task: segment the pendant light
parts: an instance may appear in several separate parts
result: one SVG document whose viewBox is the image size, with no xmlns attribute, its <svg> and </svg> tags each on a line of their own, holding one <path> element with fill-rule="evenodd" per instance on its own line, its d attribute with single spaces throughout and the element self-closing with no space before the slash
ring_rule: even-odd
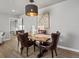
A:
<svg viewBox="0 0 79 59">
<path fill-rule="evenodd" d="M 38 7 L 34 4 L 32 4 L 34 1 L 35 0 L 30 0 L 31 4 L 30 4 L 26 5 L 25 8 L 25 15 L 30 16 L 37 16 L 38 14 Z"/>
</svg>

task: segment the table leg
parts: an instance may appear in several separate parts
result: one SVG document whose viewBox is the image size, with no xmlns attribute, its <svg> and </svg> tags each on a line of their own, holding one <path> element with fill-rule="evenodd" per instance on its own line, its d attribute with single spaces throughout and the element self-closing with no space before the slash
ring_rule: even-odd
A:
<svg viewBox="0 0 79 59">
<path fill-rule="evenodd" d="M 42 51 L 41 43 L 43 42 L 40 42 L 39 47 L 39 52 L 40 52 L 37 57 L 39 58 L 43 56 Z"/>
<path fill-rule="evenodd" d="M 40 42 L 39 46 L 40 52 L 39 50 L 40 53 L 38 55 L 39 58 L 43 56 L 43 54 L 47 52 L 48 50 L 45 48 L 41 46 L 42 42 Z"/>
<path fill-rule="evenodd" d="M 41 41 L 39 45 L 40 53 L 41 54 L 42 54 L 41 51 L 42 48 L 41 45 L 42 42 Z"/>
</svg>

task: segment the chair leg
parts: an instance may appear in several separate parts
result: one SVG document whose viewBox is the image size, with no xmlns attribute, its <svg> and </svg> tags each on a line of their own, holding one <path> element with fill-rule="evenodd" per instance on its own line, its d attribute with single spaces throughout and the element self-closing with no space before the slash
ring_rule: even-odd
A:
<svg viewBox="0 0 79 59">
<path fill-rule="evenodd" d="M 28 55 L 28 46 L 26 49 L 27 53 L 27 57 Z"/>
<path fill-rule="evenodd" d="M 53 49 L 51 48 L 52 59 L 54 57 L 53 54 Z"/>
<path fill-rule="evenodd" d="M 34 51 L 35 53 L 35 49 L 36 43 L 35 42 L 37 41 L 34 41 Z"/>
<path fill-rule="evenodd" d="M 21 55 L 23 51 L 23 49 L 24 47 L 21 47 Z"/>
<path fill-rule="evenodd" d="M 57 50 L 55 48 L 55 53 L 57 57 Z"/>
<path fill-rule="evenodd" d="M 35 51 L 35 43 L 34 45 L 34 53 Z"/>
<path fill-rule="evenodd" d="M 19 46 L 19 39 L 18 41 L 18 48 Z"/>
</svg>

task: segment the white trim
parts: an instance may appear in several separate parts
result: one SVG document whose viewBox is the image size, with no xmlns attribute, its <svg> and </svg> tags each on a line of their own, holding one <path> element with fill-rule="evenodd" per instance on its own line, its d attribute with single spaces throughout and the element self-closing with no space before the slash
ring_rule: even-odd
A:
<svg viewBox="0 0 79 59">
<path fill-rule="evenodd" d="M 71 48 L 58 45 L 58 48 L 60 48 L 72 51 L 77 52 L 79 52 L 79 50 Z"/>
</svg>

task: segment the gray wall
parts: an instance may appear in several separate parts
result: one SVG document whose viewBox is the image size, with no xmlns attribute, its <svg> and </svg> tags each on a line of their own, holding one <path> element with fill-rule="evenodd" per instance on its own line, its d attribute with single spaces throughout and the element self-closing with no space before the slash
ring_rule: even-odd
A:
<svg viewBox="0 0 79 59">
<path fill-rule="evenodd" d="M 5 14 L 0 14 L 0 31 L 10 32 L 9 31 L 9 20 L 10 16 Z"/>
<path fill-rule="evenodd" d="M 58 29 L 61 33 L 61 35 L 59 45 L 70 48 L 79 50 L 79 0 L 67 0 L 65 1 L 64 1 L 55 5 L 50 6 L 41 10 L 42 12 L 45 11 L 43 12 L 48 11 L 50 12 L 50 34 L 52 32 L 56 32 Z"/>
<path fill-rule="evenodd" d="M 1 13 L 0 16 L 0 32 L 5 32 L 5 37 L 7 41 L 8 39 L 6 38 L 9 38 L 9 28 L 10 30 L 9 25 L 9 19 L 11 16 L 12 15 L 4 14 Z M 1 42 L 1 37 L 0 40 Z"/>
</svg>

